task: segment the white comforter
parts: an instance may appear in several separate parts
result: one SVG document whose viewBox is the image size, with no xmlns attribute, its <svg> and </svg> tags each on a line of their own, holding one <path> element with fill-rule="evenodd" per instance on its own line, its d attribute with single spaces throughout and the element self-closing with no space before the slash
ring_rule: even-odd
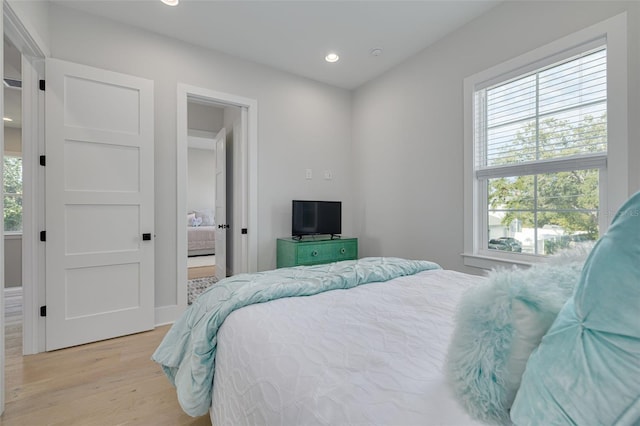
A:
<svg viewBox="0 0 640 426">
<path fill-rule="evenodd" d="M 240 309 L 227 318 L 219 331 L 211 417 L 214 425 L 344 425 L 348 424 L 405 425 L 475 425 L 453 398 L 445 382 L 443 367 L 449 340 L 453 330 L 453 313 L 463 290 L 484 278 L 445 270 L 432 270 L 382 283 L 367 284 L 348 290 L 335 290 L 308 297 L 285 298 Z"/>
</svg>

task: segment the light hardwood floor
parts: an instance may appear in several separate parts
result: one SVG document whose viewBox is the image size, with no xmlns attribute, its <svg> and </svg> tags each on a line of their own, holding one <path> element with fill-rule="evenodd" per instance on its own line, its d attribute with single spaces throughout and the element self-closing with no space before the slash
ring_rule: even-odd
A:
<svg viewBox="0 0 640 426">
<path fill-rule="evenodd" d="M 194 279 L 215 276 L 215 270 L 216 266 L 202 266 L 200 267 L 192 267 L 188 268 L 188 280 Z"/>
<path fill-rule="evenodd" d="M 22 352 L 21 322 L 15 320 L 15 307 L 14 317 L 8 318 L 6 327 L 5 412 L 0 418 L 0 425 L 38 426 L 43 425 L 94 425 L 98 426 L 133 425 L 211 425 L 209 417 L 191 418 L 182 411 L 177 401 L 175 390 L 162 372 L 159 365 L 150 360 L 150 356 L 168 330 L 170 326 L 159 327 L 152 331 L 56 351 L 23 357 Z"/>
</svg>

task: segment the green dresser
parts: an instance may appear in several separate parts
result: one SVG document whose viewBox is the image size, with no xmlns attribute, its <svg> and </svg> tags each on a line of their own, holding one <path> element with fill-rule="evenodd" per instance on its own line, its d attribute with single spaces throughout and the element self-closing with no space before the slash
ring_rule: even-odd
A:
<svg viewBox="0 0 640 426">
<path fill-rule="evenodd" d="M 358 258 L 358 247 L 357 238 L 321 239 L 309 239 L 295 240 L 291 238 L 282 238 L 277 240 L 277 268 L 302 265 L 311 265 L 327 263 L 344 260 L 353 260 Z"/>
</svg>

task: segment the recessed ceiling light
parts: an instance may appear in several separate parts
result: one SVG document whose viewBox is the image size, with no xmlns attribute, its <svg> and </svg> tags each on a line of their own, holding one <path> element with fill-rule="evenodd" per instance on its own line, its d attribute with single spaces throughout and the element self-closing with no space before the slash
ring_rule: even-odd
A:
<svg viewBox="0 0 640 426">
<path fill-rule="evenodd" d="M 7 122 L 11 122 L 14 120 L 12 119 L 7 117 L 3 117 L 3 120 Z"/>
<path fill-rule="evenodd" d="M 335 53 L 334 54 L 333 52 L 326 55 L 325 58 L 326 61 L 332 63 L 336 62 L 339 60 L 339 56 Z"/>
<path fill-rule="evenodd" d="M 179 0 L 161 0 L 163 3 L 169 6 L 177 6 L 179 4 Z"/>
</svg>

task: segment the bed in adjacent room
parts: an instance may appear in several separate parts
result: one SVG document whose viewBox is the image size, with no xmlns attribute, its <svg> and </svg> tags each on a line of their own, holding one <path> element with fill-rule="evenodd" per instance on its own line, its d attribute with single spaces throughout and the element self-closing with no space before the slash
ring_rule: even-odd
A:
<svg viewBox="0 0 640 426">
<path fill-rule="evenodd" d="M 208 409 L 214 425 L 271 424 L 475 424 L 454 398 L 445 380 L 444 363 L 453 326 L 454 310 L 463 292 L 485 278 L 441 269 L 434 263 L 387 258 L 376 258 L 307 267 L 287 268 L 255 274 L 232 277 L 213 287 L 194 303 L 168 334 L 154 356 L 177 387 L 179 401 L 184 410 L 191 415 L 203 415 Z"/>
<path fill-rule="evenodd" d="M 210 255 L 215 254 L 215 226 L 203 226 L 191 227 L 191 226 L 187 228 L 188 244 L 188 256 L 193 256 Z"/>
<path fill-rule="evenodd" d="M 190 211 L 187 215 L 187 226 L 188 256 L 192 256 L 211 255 L 215 254 L 215 223 L 213 214 L 213 210 L 209 209 Z"/>
</svg>

